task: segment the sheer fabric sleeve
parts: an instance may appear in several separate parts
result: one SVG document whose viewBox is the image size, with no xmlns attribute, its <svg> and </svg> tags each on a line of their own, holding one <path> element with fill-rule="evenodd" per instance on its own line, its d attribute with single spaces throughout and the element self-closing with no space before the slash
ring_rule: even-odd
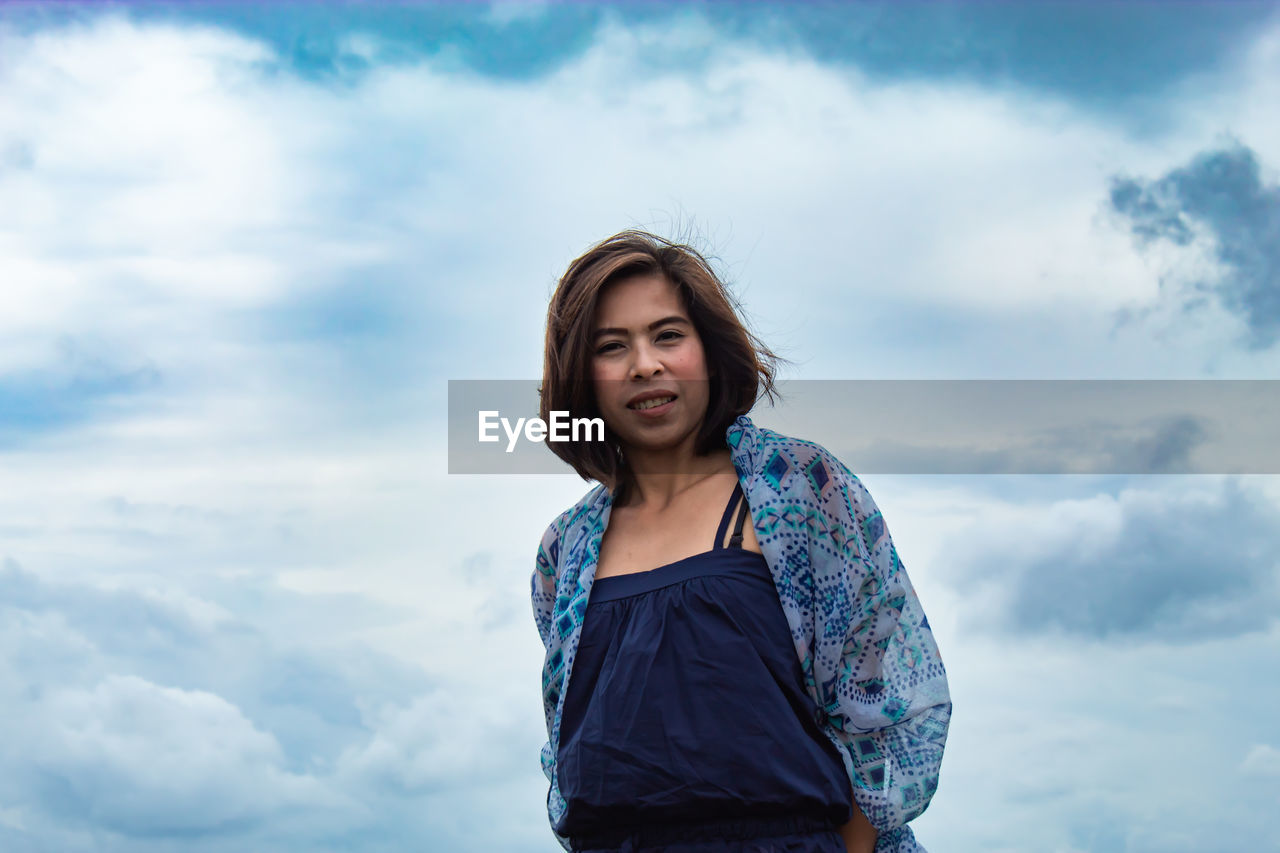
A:
<svg viewBox="0 0 1280 853">
<path fill-rule="evenodd" d="M 878 508 L 862 482 L 830 452 L 815 445 L 815 458 L 806 468 L 812 473 L 823 467 L 826 475 L 809 479 L 816 508 L 809 520 L 809 558 L 814 577 L 814 677 L 825 715 L 825 725 L 843 749 L 857 805 L 879 832 L 876 853 L 922 851 L 906 823 L 924 812 L 936 790 L 952 706 L 945 670 L 928 621 Z"/>
<path fill-rule="evenodd" d="M 563 515 L 552 522 L 544 533 L 538 547 L 534 570 L 531 580 L 532 603 L 536 626 L 545 649 L 550 650 L 553 612 L 556 597 L 557 571 L 559 556 L 559 539 L 563 522 Z"/>
<path fill-rule="evenodd" d="M 559 668 L 555 664 L 556 658 L 561 654 L 558 639 L 554 634 L 553 613 L 556 600 L 560 544 L 565 518 L 563 514 L 548 526 L 539 544 L 531 584 L 532 603 L 535 622 L 546 653 L 542 674 L 542 698 L 548 738 L 541 747 L 540 758 L 542 769 L 550 785 L 556 785 L 555 762 L 556 757 L 551 742 L 554 718 L 557 709 L 558 687 L 551 682 Z M 571 850 L 570 839 L 555 832 L 553 822 L 552 831 L 557 840 L 566 851 Z M 548 788 L 548 805 L 552 793 Z"/>
</svg>

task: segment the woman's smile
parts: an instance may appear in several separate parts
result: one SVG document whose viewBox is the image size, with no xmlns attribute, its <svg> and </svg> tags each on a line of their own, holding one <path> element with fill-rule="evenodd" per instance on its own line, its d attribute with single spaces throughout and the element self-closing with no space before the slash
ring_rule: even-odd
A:
<svg viewBox="0 0 1280 853">
<path fill-rule="evenodd" d="M 660 417 L 668 413 L 674 406 L 676 402 L 676 397 L 667 397 L 659 400 L 652 400 L 643 402 L 635 406 L 629 407 L 635 412 L 642 417 L 652 419 Z"/>
</svg>

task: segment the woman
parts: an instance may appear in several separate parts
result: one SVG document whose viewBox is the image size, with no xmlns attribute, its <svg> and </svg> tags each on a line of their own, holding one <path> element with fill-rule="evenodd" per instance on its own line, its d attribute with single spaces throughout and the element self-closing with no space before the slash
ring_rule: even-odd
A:
<svg viewBox="0 0 1280 853">
<path fill-rule="evenodd" d="M 725 288 L 698 252 L 642 232 L 629 230 L 601 242 L 570 264 L 549 305 L 540 416 L 556 411 L 603 419 L 605 440 L 547 444 L 596 488 L 551 523 L 543 537 L 531 583 L 535 618 L 547 652 L 542 678 L 548 740 L 541 750 L 552 830 L 565 850 L 773 853 L 921 852 L 907 823 L 925 809 L 935 790 L 951 709 L 945 672 L 923 612 L 874 503 L 859 480 L 822 446 L 755 426 L 747 415 L 763 390 L 772 400 L 775 357 L 745 329 Z"/>
</svg>

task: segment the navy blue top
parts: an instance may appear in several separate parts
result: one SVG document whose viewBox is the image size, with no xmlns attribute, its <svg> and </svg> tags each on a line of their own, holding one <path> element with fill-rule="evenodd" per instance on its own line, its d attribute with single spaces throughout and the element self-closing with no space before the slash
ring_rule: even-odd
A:
<svg viewBox="0 0 1280 853">
<path fill-rule="evenodd" d="M 738 485 L 725 511 L 712 549 L 652 570 L 599 578 L 594 581 L 564 705 L 558 754 L 559 784 L 568 808 L 556 831 L 571 837 L 645 826 L 722 818 L 807 817 L 820 824 L 841 826 L 852 817 L 850 781 L 836 746 L 821 732 L 817 708 L 804 686 L 803 674 L 769 567 L 763 555 L 740 547 L 746 503 L 742 500 L 731 548 L 721 545 L 731 512 L 743 493 Z"/>
</svg>

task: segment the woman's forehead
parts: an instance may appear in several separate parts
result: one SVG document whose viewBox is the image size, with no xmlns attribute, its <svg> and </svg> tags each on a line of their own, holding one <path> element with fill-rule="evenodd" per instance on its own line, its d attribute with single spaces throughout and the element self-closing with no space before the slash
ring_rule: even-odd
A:
<svg viewBox="0 0 1280 853">
<path fill-rule="evenodd" d="M 655 273 L 628 277 L 609 284 L 602 293 L 596 311 L 597 325 L 614 325 L 611 319 L 619 319 L 623 316 L 634 316 L 640 320 L 650 314 L 665 316 L 671 314 L 685 315 L 682 298 L 677 288 L 663 275 Z"/>
</svg>

